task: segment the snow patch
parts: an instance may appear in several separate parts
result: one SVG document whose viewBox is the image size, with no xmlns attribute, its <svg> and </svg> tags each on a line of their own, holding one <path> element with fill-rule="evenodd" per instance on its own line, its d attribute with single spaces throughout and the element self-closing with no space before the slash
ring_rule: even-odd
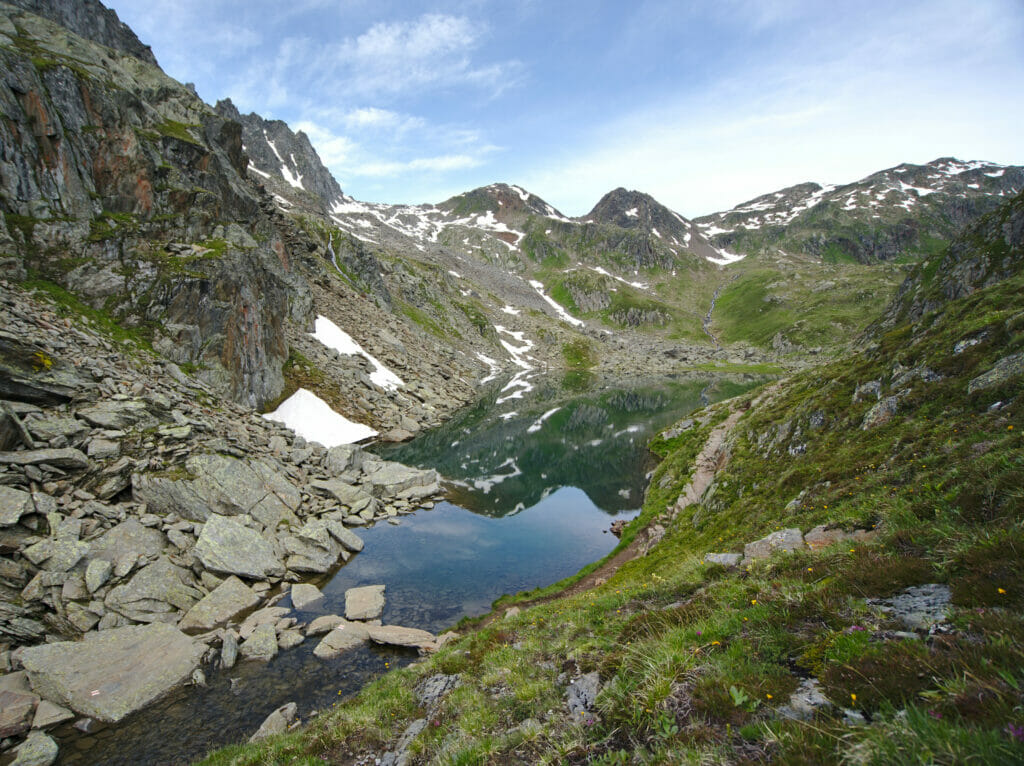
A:
<svg viewBox="0 0 1024 766">
<path fill-rule="evenodd" d="M 558 303 L 544 292 L 544 284 L 535 280 L 529 280 L 529 283 L 541 297 L 546 302 L 553 307 L 560 318 L 573 326 L 585 326 L 584 322 L 572 316 Z"/>
<path fill-rule="evenodd" d="M 545 421 L 558 412 L 562 408 L 556 407 L 542 414 L 527 430 L 527 433 L 535 433 L 541 430 Z"/>
<path fill-rule="evenodd" d="M 638 218 L 638 207 L 634 207 L 624 212 L 627 217 L 631 217 Z"/>
<path fill-rule="evenodd" d="M 507 314 L 515 316 L 520 314 L 521 310 L 514 307 L 510 305 L 506 305 L 500 310 Z"/>
<path fill-rule="evenodd" d="M 332 348 L 342 355 L 360 355 L 367 359 L 374 367 L 374 371 L 370 375 L 371 382 L 387 390 L 393 391 L 405 384 L 401 379 L 366 351 L 350 336 L 336 325 L 329 319 L 321 315 L 317 317 L 313 337 L 327 347 Z"/>
<path fill-rule="evenodd" d="M 376 435 L 379 433 L 368 426 L 353 422 L 336 412 L 323 400 L 308 390 L 300 388 L 274 411 L 263 416 L 266 419 L 282 423 L 309 442 L 317 442 L 328 448 L 344 444 L 351 444 Z"/>
</svg>

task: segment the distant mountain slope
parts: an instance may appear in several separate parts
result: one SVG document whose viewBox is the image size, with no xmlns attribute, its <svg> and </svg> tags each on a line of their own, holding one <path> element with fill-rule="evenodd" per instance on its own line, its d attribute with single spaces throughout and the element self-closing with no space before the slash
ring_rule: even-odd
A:
<svg viewBox="0 0 1024 766">
<path fill-rule="evenodd" d="M 942 249 L 964 225 L 996 207 L 1003 200 L 1024 188 L 1024 168 L 983 162 L 966 162 L 944 157 L 922 166 L 905 164 L 875 173 L 853 184 L 823 187 L 811 182 L 761 196 L 729 210 L 694 220 L 715 245 L 751 255 L 785 252 L 810 255 L 826 260 L 868 263 L 897 259 L 914 259 Z"/>
</svg>

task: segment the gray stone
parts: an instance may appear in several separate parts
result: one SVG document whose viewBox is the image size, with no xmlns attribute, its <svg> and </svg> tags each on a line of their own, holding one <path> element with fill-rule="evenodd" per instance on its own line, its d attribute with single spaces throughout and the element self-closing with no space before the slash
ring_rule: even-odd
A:
<svg viewBox="0 0 1024 766">
<path fill-rule="evenodd" d="M 439 477 L 436 471 L 418 469 L 392 462 L 365 458 L 363 466 L 365 482 L 372 486 L 372 494 L 377 498 L 397 496 L 401 493 L 417 488 L 430 487 L 437 484 Z"/>
<path fill-rule="evenodd" d="M 36 706 L 39 701 L 39 697 L 33 694 L 4 689 L 0 691 L 0 737 L 19 736 L 29 730 Z"/>
<path fill-rule="evenodd" d="M 47 444 L 52 440 L 61 437 L 71 441 L 83 435 L 89 430 L 87 426 L 75 417 L 64 415 L 50 415 L 45 417 L 28 419 L 23 422 L 25 426 L 35 438 Z"/>
<path fill-rule="evenodd" d="M 941 584 L 927 584 L 919 586 L 913 586 L 888 599 L 870 599 L 868 603 L 875 605 L 910 629 L 923 631 L 946 621 L 952 594 L 948 586 Z"/>
<path fill-rule="evenodd" d="M 278 651 L 275 627 L 271 624 L 262 624 L 255 628 L 251 635 L 240 645 L 240 653 L 243 659 L 264 661 L 268 661 L 274 658 Z"/>
<path fill-rule="evenodd" d="M 298 520 L 294 513 L 301 505 L 301 496 L 297 489 L 271 465 L 263 461 L 246 461 L 218 454 L 204 454 L 191 456 L 185 463 L 190 479 L 173 479 L 139 474 L 133 475 L 133 495 L 137 501 L 146 503 L 153 512 L 164 514 L 173 512 L 192 521 L 205 522 L 211 515 L 230 516 L 248 514 L 270 529 L 274 529 L 282 522 L 298 525 Z"/>
<path fill-rule="evenodd" d="M 338 625 L 345 622 L 344 618 L 336 615 L 323 615 L 316 618 L 306 627 L 306 636 L 314 636 L 324 634 L 330 631 Z"/>
<path fill-rule="evenodd" d="M 256 606 L 261 599 L 251 589 L 235 576 L 229 576 L 217 588 L 204 597 L 189 610 L 179 624 L 179 628 L 186 632 L 204 632 L 226 624 L 243 612 Z"/>
<path fill-rule="evenodd" d="M 874 380 L 857 386 L 852 397 L 852 401 L 854 404 L 862 400 L 873 398 L 877 401 L 881 395 L 881 380 Z"/>
<path fill-rule="evenodd" d="M 365 505 L 373 496 L 361 486 L 357 486 L 339 479 L 330 480 L 314 480 L 309 484 L 320 493 L 331 496 L 344 506 L 353 507 L 361 504 Z"/>
<path fill-rule="evenodd" d="M 432 650 L 436 648 L 437 637 L 428 631 L 412 628 L 390 625 L 376 626 L 370 625 L 368 629 L 370 639 L 377 643 L 414 648 Z"/>
<path fill-rule="evenodd" d="M 352 472 L 359 472 L 362 468 L 364 451 L 356 445 L 339 445 L 328 449 L 323 462 L 325 467 L 331 475 L 336 476 Z"/>
<path fill-rule="evenodd" d="M 810 721 L 819 713 L 828 713 L 832 708 L 832 704 L 821 691 L 818 679 L 811 678 L 803 680 L 799 687 L 790 697 L 787 704 L 778 709 L 778 714 L 783 717 L 803 721 Z"/>
<path fill-rule="evenodd" d="M 733 553 L 707 553 L 704 558 L 705 564 L 716 564 L 727 567 L 738 567 L 743 558 L 743 554 Z"/>
<path fill-rule="evenodd" d="M 87 449 L 87 454 L 90 458 L 97 459 L 110 459 L 120 457 L 121 447 L 120 442 L 102 438 L 95 438 L 89 441 Z"/>
<path fill-rule="evenodd" d="M 598 672 L 594 671 L 579 678 L 570 683 L 567 692 L 567 705 L 572 716 L 577 717 L 583 716 L 593 710 L 600 687 L 600 678 Z"/>
<path fill-rule="evenodd" d="M 335 538 L 343 547 L 352 552 L 358 552 L 363 550 L 364 544 L 363 540 L 357 535 L 343 526 L 345 525 L 333 520 L 327 520 L 325 523 L 331 536 Z"/>
<path fill-rule="evenodd" d="M 805 544 L 800 530 L 795 528 L 789 528 L 772 533 L 759 540 L 744 545 L 744 557 L 749 560 L 766 558 L 776 551 L 792 552 L 803 548 Z"/>
<path fill-rule="evenodd" d="M 348 589 L 345 594 L 345 617 L 349 620 L 366 620 L 379 619 L 382 613 L 385 601 L 385 585 L 372 585 Z"/>
<path fill-rule="evenodd" d="M 297 584 L 292 587 L 291 592 L 291 597 L 294 608 L 298 610 L 303 610 L 312 605 L 321 601 L 324 597 L 322 592 L 317 588 L 310 584 Z"/>
<path fill-rule="evenodd" d="M 122 430 L 134 427 L 141 429 L 157 426 L 157 421 L 149 412 L 144 401 L 138 400 L 129 401 L 102 401 L 90 407 L 79 409 L 77 415 L 88 422 L 91 426 L 112 430 Z"/>
<path fill-rule="evenodd" d="M 112 723 L 147 705 L 178 685 L 188 680 L 205 652 L 205 646 L 192 640 L 173 626 L 154 622 L 148 625 L 123 627 L 87 634 L 82 641 L 54 643 L 25 648 L 22 653 L 22 662 L 28 673 L 33 687 L 41 696 L 70 708 L 81 715 Z"/>
<path fill-rule="evenodd" d="M 1002 358 L 989 370 L 974 378 L 968 383 L 968 395 L 972 394 L 977 391 L 999 386 L 1013 379 L 1024 375 L 1024 352 L 1019 352 Z"/>
<path fill-rule="evenodd" d="M 421 705 L 429 709 L 437 705 L 442 698 L 459 685 L 460 681 L 460 675 L 437 674 L 422 681 L 416 688 L 416 695 Z"/>
<path fill-rule="evenodd" d="M 898 412 L 899 406 L 899 396 L 895 395 L 883 398 L 868 411 L 865 416 L 862 425 L 864 430 L 882 425 L 890 420 Z"/>
<path fill-rule="evenodd" d="M 145 527 L 135 517 L 130 517 L 106 532 L 91 544 L 90 559 L 108 561 L 115 566 L 129 557 L 142 555 L 150 558 L 160 555 L 166 544 L 165 536 L 158 530 Z"/>
<path fill-rule="evenodd" d="M 190 584 L 190 572 L 175 565 L 165 559 L 161 559 L 138 570 L 129 582 L 112 588 L 104 600 L 106 607 L 135 622 L 177 622 L 177 610 L 189 611 L 202 596 L 201 592 Z"/>
<path fill-rule="evenodd" d="M 258 610 L 247 616 L 239 628 L 239 634 L 241 638 L 246 639 L 254 632 L 257 627 L 267 624 L 274 625 L 280 621 L 283 617 L 289 613 L 290 609 L 283 607 L 268 607 Z"/>
<path fill-rule="evenodd" d="M 56 761 L 59 751 L 57 743 L 49 736 L 41 731 L 32 731 L 24 741 L 16 750 L 16 758 L 11 762 L 11 766 L 51 766 Z"/>
<path fill-rule="evenodd" d="M 72 448 L 60 448 L 58 449 L 41 449 L 10 452 L 0 452 L 0 465 L 16 465 L 25 466 L 46 464 L 58 468 L 73 471 L 87 469 L 91 465 L 89 459 L 80 450 Z"/>
<path fill-rule="evenodd" d="M 299 646 L 304 642 L 305 638 L 300 629 L 289 629 L 283 631 L 278 634 L 277 639 L 279 649 L 283 651 Z"/>
<path fill-rule="evenodd" d="M 357 647 L 369 640 L 370 636 L 368 629 L 362 624 L 341 620 L 320 642 L 314 650 L 314 655 L 322 659 L 332 658 L 346 651 Z"/>
<path fill-rule="evenodd" d="M 70 710 L 55 704 L 47 700 L 41 700 L 37 706 L 32 725 L 32 729 L 47 729 L 74 718 L 74 713 Z"/>
<path fill-rule="evenodd" d="M 408 726 L 401 736 L 396 744 L 395 752 L 388 754 L 393 756 L 393 766 L 409 766 L 412 755 L 409 750 L 410 746 L 413 741 L 427 726 L 427 719 L 416 719 Z"/>
<path fill-rule="evenodd" d="M 229 630 L 224 632 L 222 640 L 220 665 L 224 669 L 229 669 L 233 667 L 237 660 L 238 652 L 238 638 L 234 631 Z"/>
<path fill-rule="evenodd" d="M 293 702 L 289 702 L 273 711 L 263 722 L 260 727 L 250 738 L 249 742 L 256 742 L 271 736 L 285 732 L 297 716 L 297 705 Z"/>
<path fill-rule="evenodd" d="M 75 602 L 67 603 L 65 608 L 67 620 L 81 633 L 85 633 L 91 630 L 97 625 L 101 617 L 89 609 Z"/>
<path fill-rule="evenodd" d="M 192 552 L 203 566 L 215 572 L 256 579 L 284 575 L 285 568 L 282 562 L 276 557 L 273 544 L 234 518 L 216 515 L 211 515 L 205 525 Z"/>
<path fill-rule="evenodd" d="M 8 527 L 17 524 L 21 517 L 36 510 L 30 493 L 0 484 L 0 527 Z"/>
</svg>

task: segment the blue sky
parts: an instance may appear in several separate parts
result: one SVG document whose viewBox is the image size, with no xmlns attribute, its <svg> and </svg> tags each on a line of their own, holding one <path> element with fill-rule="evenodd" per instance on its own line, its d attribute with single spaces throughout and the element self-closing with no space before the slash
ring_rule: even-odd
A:
<svg viewBox="0 0 1024 766">
<path fill-rule="evenodd" d="M 728 208 L 762 193 L 807 180 L 844 183 L 901 162 L 926 162 L 942 155 L 1024 165 L 1024 3 L 1020 0 L 633 0 L 462 0 L 414 2 L 375 0 L 106 0 L 148 45 L 168 74 L 194 84 L 208 103 L 230 96 L 240 110 L 282 120 L 305 131 L 347 194 L 375 202 L 433 202 L 497 180 L 522 185 L 571 216 L 587 212 L 604 193 L 619 185 L 647 192 L 689 217 Z"/>
</svg>

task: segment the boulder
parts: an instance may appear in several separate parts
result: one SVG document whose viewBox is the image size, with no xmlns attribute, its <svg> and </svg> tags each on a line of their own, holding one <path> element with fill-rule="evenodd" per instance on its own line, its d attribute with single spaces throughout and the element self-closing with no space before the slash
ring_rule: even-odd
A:
<svg viewBox="0 0 1024 766">
<path fill-rule="evenodd" d="M 48 729 L 74 718 L 74 713 L 68 709 L 55 704 L 47 700 L 41 700 L 36 709 L 32 724 L 32 729 Z"/>
<path fill-rule="evenodd" d="M 179 628 L 186 632 L 205 632 L 226 624 L 243 612 L 256 606 L 260 600 L 259 596 L 235 576 L 229 576 L 217 588 L 204 597 L 189 610 L 179 624 Z"/>
<path fill-rule="evenodd" d="M 175 565 L 166 559 L 161 559 L 138 570 L 130 581 L 111 589 L 104 601 L 106 607 L 136 622 L 177 622 L 177 610 L 188 611 L 201 599 L 202 593 L 190 584 L 190 572 Z"/>
<path fill-rule="evenodd" d="M 0 527 L 8 527 L 17 524 L 21 517 L 36 510 L 30 493 L 0 484 Z"/>
<path fill-rule="evenodd" d="M 306 627 L 306 636 L 314 636 L 324 634 L 330 631 L 338 625 L 345 622 L 344 618 L 336 615 L 323 615 L 316 618 Z"/>
<path fill-rule="evenodd" d="M 363 540 L 357 535 L 349 530 L 342 524 L 337 521 L 329 519 L 325 522 L 330 535 L 336 539 L 344 548 L 352 552 L 358 552 L 362 550 L 364 546 Z"/>
<path fill-rule="evenodd" d="M 272 544 L 258 533 L 234 518 L 213 514 L 203 526 L 202 532 L 193 550 L 195 556 L 204 567 L 218 573 L 231 574 L 252 579 L 262 579 L 284 575 L 285 567 L 277 557 Z"/>
<path fill-rule="evenodd" d="M 322 592 L 317 588 L 310 584 L 297 584 L 292 587 L 291 592 L 291 597 L 294 608 L 298 610 L 303 610 L 314 604 L 321 602 L 324 596 Z"/>
<path fill-rule="evenodd" d="M 365 482 L 371 485 L 373 495 L 378 498 L 398 496 L 403 493 L 422 488 L 437 486 L 440 478 L 435 470 L 421 470 L 390 461 L 373 460 L 365 457 L 363 466 Z"/>
<path fill-rule="evenodd" d="M 340 479 L 314 480 L 309 484 L 319 492 L 332 497 L 345 506 L 352 507 L 366 503 L 372 496 L 367 490 L 360 486 L 352 484 Z"/>
<path fill-rule="evenodd" d="M 16 750 L 16 758 L 11 762 L 11 766 L 51 766 L 56 761 L 59 751 L 57 743 L 49 736 L 41 731 L 32 731 L 27 738 Z"/>
<path fill-rule="evenodd" d="M 265 624 L 274 625 L 284 617 L 290 610 L 285 607 L 268 607 L 258 610 L 247 616 L 239 628 L 239 634 L 242 639 L 246 639 L 254 632 L 256 628 Z"/>
<path fill-rule="evenodd" d="M 342 620 L 334 628 L 327 633 L 314 650 L 314 655 L 322 659 L 328 659 L 337 656 L 346 651 L 357 647 L 369 640 L 370 636 L 368 629 L 362 624 Z"/>
<path fill-rule="evenodd" d="M 28 548 L 23 551 L 24 556 L 37 565 L 50 572 L 66 572 L 73 568 L 90 550 L 90 544 L 74 540 L 46 539 Z"/>
<path fill-rule="evenodd" d="M 345 594 L 345 617 L 349 620 L 371 620 L 381 618 L 385 601 L 385 585 L 372 585 L 348 589 Z"/>
<path fill-rule="evenodd" d="M 202 454 L 190 457 L 184 466 L 191 478 L 174 479 L 140 474 L 133 475 L 133 496 L 137 501 L 146 503 L 152 511 L 160 514 L 175 513 L 192 521 L 205 522 L 211 515 L 232 516 L 248 514 L 270 529 L 276 529 L 279 523 L 299 524 L 294 512 L 301 506 L 301 493 L 269 463 L 262 461 L 246 461 L 218 454 Z"/>
<path fill-rule="evenodd" d="M 804 547 L 804 541 L 801 531 L 795 527 L 774 532 L 756 541 L 744 545 L 744 557 L 748 560 L 760 559 L 769 557 L 776 551 L 792 552 Z"/>
<path fill-rule="evenodd" d="M 145 403 L 139 399 L 128 401 L 102 401 L 92 406 L 79 409 L 76 414 L 94 427 L 112 430 L 122 430 L 134 427 L 141 429 L 149 428 L 157 425 L 157 420 L 150 414 Z"/>
<path fill-rule="evenodd" d="M 58 449 L 40 449 L 10 452 L 0 452 L 0 465 L 15 465 L 24 466 L 45 464 L 61 469 L 73 471 L 87 469 L 90 465 L 89 459 L 80 450 L 72 448 L 60 448 Z"/>
<path fill-rule="evenodd" d="M 892 395 L 884 398 L 877 402 L 866 414 L 861 427 L 865 430 L 882 425 L 889 421 L 899 411 L 899 395 Z"/>
<path fill-rule="evenodd" d="M 40 697 L 33 694 L 3 689 L 0 693 L 0 737 L 4 738 L 23 734 L 29 730 Z"/>
<path fill-rule="evenodd" d="M 41 696 L 69 707 L 77 713 L 105 722 L 116 723 L 129 714 L 146 706 L 176 686 L 187 681 L 198 665 L 207 648 L 172 626 L 160 623 L 147 625 L 120 627 L 88 634 L 80 641 L 55 643 L 25 648 L 22 652 L 22 661 L 33 687 Z"/>
<path fill-rule="evenodd" d="M 278 651 L 276 632 L 273 624 L 266 623 L 256 627 L 252 633 L 240 646 L 240 654 L 244 659 L 264 661 L 268 661 L 274 658 Z"/>
<path fill-rule="evenodd" d="M 250 737 L 249 742 L 255 742 L 273 735 L 285 732 L 297 716 L 297 705 L 293 702 L 289 702 L 273 711 L 263 722 L 258 730 Z"/>
<path fill-rule="evenodd" d="M 99 558 L 89 561 L 85 574 L 85 579 L 86 587 L 89 593 L 94 593 L 108 581 L 113 571 L 113 564 L 109 561 Z"/>
<path fill-rule="evenodd" d="M 436 636 L 425 630 L 395 626 L 385 625 L 383 626 L 368 626 L 369 638 L 377 643 L 421 649 L 436 650 Z"/>
<path fill-rule="evenodd" d="M 116 566 L 120 562 L 131 557 L 137 558 L 141 555 L 151 558 L 160 555 L 166 545 L 166 538 L 159 530 L 145 527 L 134 517 L 130 517 L 106 532 L 96 540 L 92 542 L 89 556 L 91 560 L 105 560 Z"/>
<path fill-rule="evenodd" d="M 827 713 L 833 708 L 832 704 L 820 689 L 819 681 L 814 678 L 804 679 L 797 689 L 790 697 L 787 704 L 778 710 L 780 716 L 796 720 L 809 721 L 813 719 L 818 712 Z"/>
<path fill-rule="evenodd" d="M 972 394 L 977 391 L 1000 386 L 1015 378 L 1024 376 L 1024 352 L 1020 352 L 1002 358 L 989 370 L 974 378 L 968 383 L 968 395 Z"/>
<path fill-rule="evenodd" d="M 291 649 L 300 645 L 304 642 L 305 638 L 300 629 L 293 628 L 285 630 L 279 633 L 277 637 L 278 646 L 281 651 Z"/>
</svg>

